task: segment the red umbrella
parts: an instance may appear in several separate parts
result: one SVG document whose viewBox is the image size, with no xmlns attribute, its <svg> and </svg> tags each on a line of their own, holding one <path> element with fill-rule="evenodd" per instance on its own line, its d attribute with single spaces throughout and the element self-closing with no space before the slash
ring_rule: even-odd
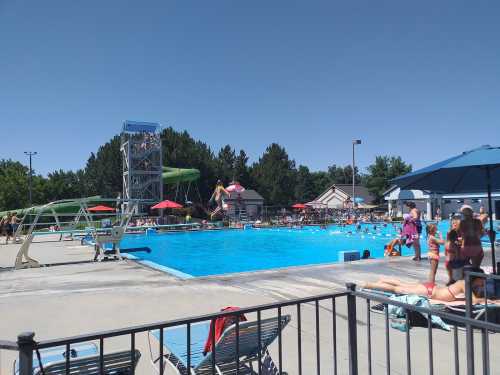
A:
<svg viewBox="0 0 500 375">
<path fill-rule="evenodd" d="M 165 200 L 151 207 L 151 209 L 165 209 L 169 208 L 173 209 L 180 208 L 184 207 L 182 205 L 172 201 L 168 200 Z"/>
<path fill-rule="evenodd" d="M 110 207 L 103 205 L 100 205 L 96 206 L 89 208 L 88 209 L 89 212 L 108 212 L 115 211 L 115 208 Z"/>
<path fill-rule="evenodd" d="M 234 182 L 225 189 L 229 192 L 233 192 L 240 193 L 244 191 L 245 191 L 245 189 L 242 185 L 237 182 Z"/>
<path fill-rule="evenodd" d="M 295 209 L 305 209 L 306 207 L 306 205 L 301 203 L 297 203 L 291 206 L 291 207 Z"/>
</svg>

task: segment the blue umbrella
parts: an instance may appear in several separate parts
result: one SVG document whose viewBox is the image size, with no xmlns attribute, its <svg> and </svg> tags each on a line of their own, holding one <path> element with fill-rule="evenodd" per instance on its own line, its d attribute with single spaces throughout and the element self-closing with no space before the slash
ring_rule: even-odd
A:
<svg viewBox="0 0 500 375">
<path fill-rule="evenodd" d="M 360 203 L 364 202 L 364 198 L 360 197 L 355 197 L 355 200 L 354 198 L 355 203 Z"/>
<path fill-rule="evenodd" d="M 493 211 L 491 195 L 492 190 L 500 190 L 500 147 L 494 147 L 487 145 L 468 151 L 456 156 L 394 179 L 391 181 L 402 189 L 411 189 L 426 190 L 438 193 L 474 193 L 487 191 L 488 195 L 490 234 L 490 238 L 492 250 L 493 271 L 496 273 L 495 251 L 495 244 L 492 211 Z"/>
</svg>

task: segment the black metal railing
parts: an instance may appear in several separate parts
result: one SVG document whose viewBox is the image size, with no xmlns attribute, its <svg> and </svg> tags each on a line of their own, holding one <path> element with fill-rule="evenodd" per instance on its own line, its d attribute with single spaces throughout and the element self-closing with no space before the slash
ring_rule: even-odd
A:
<svg viewBox="0 0 500 375">
<path fill-rule="evenodd" d="M 393 300 L 387 296 L 356 289 L 356 284 L 347 284 L 346 291 L 243 308 L 237 310 L 197 316 L 53 340 L 36 341 L 33 333 L 19 334 L 17 342 L 0 341 L 0 349 L 18 351 L 19 375 L 43 374 L 39 353 L 47 348 L 64 347 L 64 353 L 71 353 L 72 346 L 86 342 L 98 342 L 93 364 L 86 363 L 87 369 L 92 368 L 95 374 L 107 374 L 111 372 L 108 362 L 108 342 L 118 337 L 121 348 L 130 353 L 127 358 L 128 363 L 122 364 L 121 373 L 152 373 L 152 369 L 144 365 L 140 368 L 135 367 L 140 357 L 136 355 L 138 349 L 145 350 L 139 343 L 138 336 L 148 334 L 152 367 L 161 375 L 167 372 L 167 363 L 180 374 L 189 374 L 188 369 L 194 368 L 196 374 L 236 374 L 249 373 L 263 375 L 288 373 L 305 374 L 370 374 L 386 373 L 427 374 L 444 373 L 436 370 L 435 351 L 449 350 L 453 351 L 447 372 L 458 375 L 465 363 L 467 375 L 475 374 L 475 361 L 481 361 L 482 374 L 491 374 L 491 361 L 500 360 L 497 353 L 490 354 L 490 334 L 500 332 L 500 324 L 491 320 L 488 311 L 476 320 L 472 315 L 472 306 L 469 302 L 465 315 L 461 316 L 445 310 L 412 305 Z M 210 322 L 215 326 L 216 319 L 234 317 L 234 330 L 228 340 L 232 348 L 220 347 L 213 328 L 210 338 L 212 350 L 205 358 L 205 366 L 199 363 L 195 366 L 192 335 L 195 323 Z M 167 344 L 172 327 L 184 327 L 186 352 L 183 358 L 176 357 Z M 407 328 L 404 332 L 390 330 L 392 317 L 388 313 L 388 305 L 404 308 L 405 316 L 403 321 Z M 450 333 L 436 333 L 430 316 L 437 316 L 445 320 L 452 328 Z M 410 331 L 411 315 L 415 312 L 427 318 L 427 326 L 420 330 Z M 60 373 L 72 374 L 81 359 L 66 355 Z M 481 355 L 478 359 L 474 352 L 474 331 L 481 332 Z M 466 275 L 468 286 L 471 277 L 482 277 L 500 280 L 500 276 L 470 273 Z M 380 314 L 373 315 L 372 308 L 374 303 L 384 306 Z M 452 345 L 443 345 L 443 335 L 451 335 Z M 151 345 L 150 333 L 157 331 L 157 344 Z M 272 322 L 277 322 L 272 335 L 266 330 Z M 245 314 L 248 322 L 240 322 L 239 318 Z M 256 331 L 249 330 L 251 323 Z M 249 340 L 250 331 L 255 333 Z M 424 370 L 423 357 L 427 365 Z M 289 328 L 283 329 L 289 321 Z M 152 346 L 157 353 L 153 355 Z M 485 309 L 492 308 L 485 304 Z M 466 292 L 471 293 L 469 286 Z"/>
</svg>

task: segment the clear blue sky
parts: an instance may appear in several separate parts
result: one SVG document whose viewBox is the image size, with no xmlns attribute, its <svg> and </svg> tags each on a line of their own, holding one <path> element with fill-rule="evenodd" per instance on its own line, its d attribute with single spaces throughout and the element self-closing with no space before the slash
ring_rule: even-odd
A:
<svg viewBox="0 0 500 375">
<path fill-rule="evenodd" d="M 90 153 L 119 131 L 123 119 L 153 121 L 181 130 L 185 129 L 217 150 L 226 143 L 244 149 L 254 161 L 271 141 L 281 143 L 296 161 L 315 170 L 350 162 L 351 139 L 360 137 L 364 142 L 358 149 L 359 164 L 365 168 L 377 154 L 396 154 L 419 167 L 466 149 L 489 143 L 500 144 L 500 1 L 301 1 L 126 1 L 122 0 L 50 1 L 0 0 L 0 118 L 2 137 L 0 157 L 24 160 L 23 150 L 37 150 L 36 167 L 38 172 L 82 167 Z"/>
</svg>

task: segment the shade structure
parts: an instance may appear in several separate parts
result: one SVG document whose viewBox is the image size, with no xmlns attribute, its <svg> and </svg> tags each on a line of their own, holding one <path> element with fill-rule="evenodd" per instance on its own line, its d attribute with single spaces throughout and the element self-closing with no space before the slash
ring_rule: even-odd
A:
<svg viewBox="0 0 500 375">
<path fill-rule="evenodd" d="M 411 189 L 426 190 L 437 193 L 476 193 L 486 191 L 488 196 L 490 237 L 492 252 L 493 270 L 496 274 L 494 227 L 493 226 L 493 211 L 491 195 L 492 190 L 500 190 L 500 147 L 494 147 L 486 145 L 475 149 L 461 153 L 461 154 L 413 172 L 403 175 L 391 181 L 402 189 Z"/>
<path fill-rule="evenodd" d="M 305 209 L 306 207 L 306 205 L 301 203 L 297 203 L 291 206 L 291 207 L 295 209 Z"/>
<path fill-rule="evenodd" d="M 91 212 L 113 212 L 117 209 L 107 206 L 103 205 L 99 205 L 97 206 L 96 206 L 88 208 L 88 211 Z"/>
<path fill-rule="evenodd" d="M 169 209 L 167 208 L 175 209 L 184 207 L 180 204 L 169 200 L 165 200 L 151 207 L 153 209 Z"/>
</svg>

